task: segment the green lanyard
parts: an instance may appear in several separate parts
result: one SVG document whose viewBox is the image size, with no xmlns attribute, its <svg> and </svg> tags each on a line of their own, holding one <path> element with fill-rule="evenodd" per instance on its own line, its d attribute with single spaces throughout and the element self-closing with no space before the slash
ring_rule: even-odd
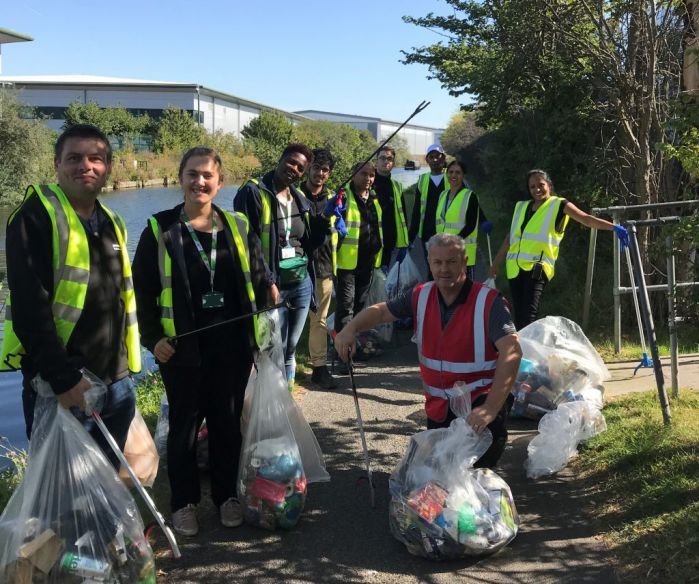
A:
<svg viewBox="0 0 699 584">
<path fill-rule="evenodd" d="M 210 290 L 214 291 L 214 277 L 216 268 L 217 246 L 217 231 L 216 212 L 212 208 L 212 241 L 210 257 L 208 259 L 202 245 L 185 212 L 184 207 L 181 212 L 181 218 L 188 230 L 195 246 L 202 260 L 210 275 Z"/>
</svg>

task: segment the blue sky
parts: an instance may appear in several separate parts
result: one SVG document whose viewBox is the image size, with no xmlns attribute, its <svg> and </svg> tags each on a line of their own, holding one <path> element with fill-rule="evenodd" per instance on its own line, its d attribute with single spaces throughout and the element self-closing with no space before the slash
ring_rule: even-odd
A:
<svg viewBox="0 0 699 584">
<path fill-rule="evenodd" d="M 2 75 L 84 74 L 196 83 L 286 110 L 315 109 L 381 117 L 402 122 L 423 99 L 433 102 L 413 123 L 444 128 L 465 98 L 451 98 L 436 80 L 427 80 L 428 70 L 424 66 L 400 64 L 401 51 L 433 43 L 444 37 L 401 21 L 402 15 L 425 16 L 428 12 L 447 13 L 449 8 L 443 0 L 334 1 L 308 0 L 296 3 L 259 0 L 250 2 L 215 0 L 196 2 L 182 0 L 90 2 L 82 0 L 8 0 L 0 13 L 0 26 L 33 36 L 34 42 L 3 45 Z"/>
</svg>

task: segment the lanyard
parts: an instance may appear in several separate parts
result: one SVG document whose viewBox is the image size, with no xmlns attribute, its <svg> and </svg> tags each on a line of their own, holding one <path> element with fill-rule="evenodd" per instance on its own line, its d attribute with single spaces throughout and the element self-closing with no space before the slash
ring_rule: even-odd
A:
<svg viewBox="0 0 699 584">
<path fill-rule="evenodd" d="M 183 208 L 181 212 L 181 218 L 188 230 L 195 246 L 202 260 L 210 275 L 210 283 L 211 291 L 214 291 L 214 276 L 216 268 L 217 246 L 217 231 L 216 212 L 212 208 L 212 241 L 210 258 L 207 258 L 202 245 Z"/>
<path fill-rule="evenodd" d="M 286 213 L 284 213 L 283 208 L 280 201 L 280 210 L 282 210 L 282 216 L 284 223 L 285 235 L 286 247 L 291 247 L 290 238 L 292 222 L 292 201 L 288 200 L 284 205 L 286 209 Z"/>
</svg>

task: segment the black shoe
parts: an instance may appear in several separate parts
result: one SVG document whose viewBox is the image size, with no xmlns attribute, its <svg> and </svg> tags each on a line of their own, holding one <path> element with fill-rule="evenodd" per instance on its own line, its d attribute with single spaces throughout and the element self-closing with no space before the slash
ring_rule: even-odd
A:
<svg viewBox="0 0 699 584">
<path fill-rule="evenodd" d="M 319 367 L 314 367 L 311 379 L 312 382 L 316 384 L 325 389 L 334 389 L 337 387 L 337 383 L 328 370 L 326 366 L 321 366 Z"/>
<path fill-rule="evenodd" d="M 349 373 L 349 369 L 347 364 L 343 361 L 338 359 L 335 363 L 334 369 L 333 373 L 340 375 L 348 375 Z"/>
</svg>

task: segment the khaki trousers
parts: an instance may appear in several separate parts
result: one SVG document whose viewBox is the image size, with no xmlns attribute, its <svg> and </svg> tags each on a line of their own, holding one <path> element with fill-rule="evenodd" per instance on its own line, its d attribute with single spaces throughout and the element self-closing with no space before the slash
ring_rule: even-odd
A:
<svg viewBox="0 0 699 584">
<path fill-rule="evenodd" d="M 312 367 L 326 366 L 327 354 L 327 338 L 326 321 L 332 297 L 333 281 L 333 277 L 329 277 L 315 280 L 315 295 L 317 308 L 317 312 L 309 312 L 310 321 L 309 338 L 309 348 L 311 363 Z"/>
</svg>

